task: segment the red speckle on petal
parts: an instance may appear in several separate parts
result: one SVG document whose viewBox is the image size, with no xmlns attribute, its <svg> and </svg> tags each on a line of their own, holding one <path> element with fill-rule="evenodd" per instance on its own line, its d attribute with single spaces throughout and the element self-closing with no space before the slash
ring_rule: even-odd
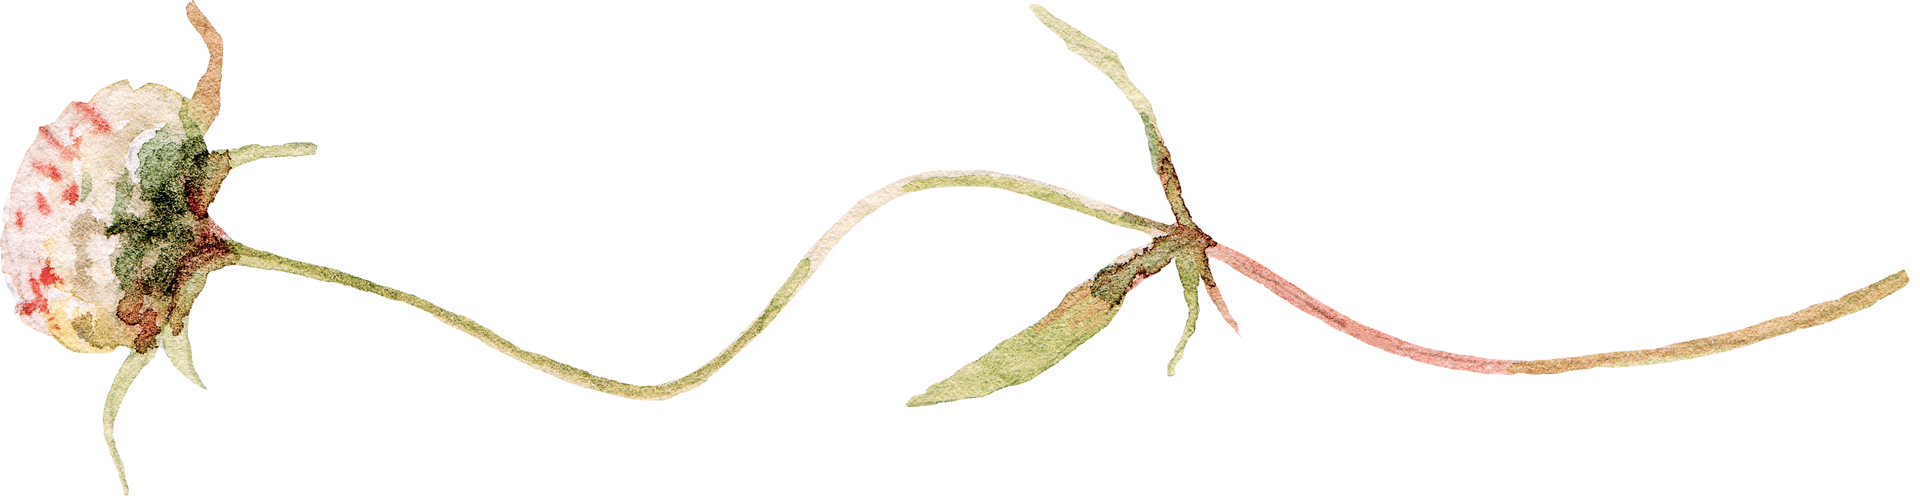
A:
<svg viewBox="0 0 1920 496">
<path fill-rule="evenodd" d="M 28 279 L 30 290 L 34 297 L 16 305 L 16 312 L 22 315 L 29 315 L 40 312 L 46 312 L 49 308 L 49 301 L 45 298 L 42 288 L 56 284 L 62 281 L 54 272 L 53 268 L 49 265 L 45 265 L 39 275 Z"/>
<path fill-rule="evenodd" d="M 39 278 L 29 278 L 30 288 L 33 294 L 33 298 L 24 301 L 17 305 L 16 310 L 20 315 L 28 315 L 47 310 L 49 303 L 42 293 L 42 284 Z"/>
<path fill-rule="evenodd" d="M 41 285 L 50 286 L 62 282 L 62 279 L 58 277 L 51 265 L 43 267 L 39 277 L 36 282 Z"/>
<path fill-rule="evenodd" d="M 33 163 L 33 170 L 40 171 L 40 175 L 45 175 L 50 179 L 54 179 L 54 181 L 60 181 L 60 169 L 56 169 L 53 163 L 46 163 L 46 160 L 35 160 Z"/>
<path fill-rule="evenodd" d="M 42 160 L 35 160 L 30 162 L 30 166 L 37 171 L 54 181 L 60 181 L 63 176 L 55 166 L 50 162 Z"/>
<path fill-rule="evenodd" d="M 44 194 L 40 193 L 35 193 L 37 204 L 37 209 L 40 214 L 45 215 L 51 215 L 52 211 L 51 207 Z"/>
<path fill-rule="evenodd" d="M 60 153 L 63 159 L 68 160 L 72 160 L 75 158 L 72 150 L 55 138 L 47 126 L 41 126 L 39 129 L 39 138 L 46 141 L 48 145 Z"/>
<path fill-rule="evenodd" d="M 107 120 L 90 104 L 85 102 L 73 102 L 73 106 L 78 109 L 87 116 L 94 129 L 93 132 L 98 133 L 105 133 L 111 131 L 111 126 Z"/>
<path fill-rule="evenodd" d="M 14 224 L 19 228 L 24 228 L 24 214 L 17 210 L 13 212 L 15 217 Z"/>
<path fill-rule="evenodd" d="M 79 192 L 78 183 L 73 184 L 69 184 L 62 193 L 62 199 L 69 205 L 76 205 L 79 198 Z"/>
</svg>

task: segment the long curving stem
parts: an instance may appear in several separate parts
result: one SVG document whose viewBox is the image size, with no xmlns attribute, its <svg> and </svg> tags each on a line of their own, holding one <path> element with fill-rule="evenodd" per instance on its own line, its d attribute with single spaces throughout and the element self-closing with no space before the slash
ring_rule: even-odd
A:
<svg viewBox="0 0 1920 496">
<path fill-rule="evenodd" d="M 893 199 L 915 192 L 946 187 L 987 187 L 1011 191 L 1092 216 L 1112 224 L 1158 236 L 1172 228 L 1055 186 L 1019 176 L 989 171 L 938 171 L 913 175 L 890 184 L 858 202 L 812 246 L 762 312 L 735 341 L 705 365 L 678 380 L 651 386 L 634 385 L 602 377 L 521 348 L 476 322 L 416 296 L 337 270 L 282 257 L 235 242 L 231 244 L 232 264 L 287 273 L 344 285 L 414 306 L 481 341 L 488 346 L 535 369 L 578 386 L 631 399 L 664 400 L 701 385 L 762 332 L 821 265 L 833 247 L 862 219 Z"/>
<path fill-rule="evenodd" d="M 1798 312 L 1735 331 L 1651 349 L 1605 353 L 1547 360 L 1501 360 L 1451 353 L 1418 346 L 1359 323 L 1321 302 L 1251 258 L 1223 245 L 1217 245 L 1207 250 L 1208 256 L 1222 261 L 1262 285 L 1299 309 L 1371 346 L 1424 363 L 1452 369 L 1491 374 L 1552 374 L 1598 367 L 1620 367 L 1657 364 L 1699 357 L 1735 349 L 1797 330 L 1820 325 L 1868 307 L 1905 286 L 1910 281 L 1904 270 L 1835 300 L 1813 305 Z"/>
</svg>

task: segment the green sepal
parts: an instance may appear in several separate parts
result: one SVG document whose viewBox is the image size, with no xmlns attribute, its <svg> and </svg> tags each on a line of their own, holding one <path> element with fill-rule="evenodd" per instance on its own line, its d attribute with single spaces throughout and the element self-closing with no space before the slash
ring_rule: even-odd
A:
<svg viewBox="0 0 1920 496">
<path fill-rule="evenodd" d="M 153 358 L 154 353 L 143 353 L 130 350 L 127 358 L 123 363 L 112 383 L 103 411 L 103 430 L 105 439 L 123 487 L 123 494 L 130 492 L 123 463 L 118 451 L 114 436 L 114 425 L 122 403 L 130 386 L 139 373 Z"/>
<path fill-rule="evenodd" d="M 186 330 L 186 319 L 182 319 L 177 328 L 163 328 L 159 337 L 161 347 L 168 359 L 176 369 L 193 384 L 202 389 L 206 389 L 192 362 L 192 353 Z"/>
<path fill-rule="evenodd" d="M 1185 250 L 1182 254 L 1176 257 L 1174 263 L 1182 285 L 1183 296 L 1188 310 L 1184 328 L 1171 360 L 1167 363 L 1167 376 L 1173 376 L 1178 362 L 1183 358 L 1185 349 L 1191 337 L 1195 334 L 1200 313 L 1199 289 L 1201 285 L 1202 274 L 1206 269 L 1202 264 L 1205 258 L 1196 258 L 1192 250 Z"/>
</svg>

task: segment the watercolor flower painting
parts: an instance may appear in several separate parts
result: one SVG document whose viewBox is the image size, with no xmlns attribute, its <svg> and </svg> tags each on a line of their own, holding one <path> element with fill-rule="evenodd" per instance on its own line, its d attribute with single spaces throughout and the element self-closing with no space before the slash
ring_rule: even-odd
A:
<svg viewBox="0 0 1920 496">
<path fill-rule="evenodd" d="M 271 229 L 268 225 L 235 221 L 279 214 L 220 210 L 236 233 L 212 213 L 237 170 L 262 161 L 318 158 L 320 145 L 310 139 L 214 146 L 252 135 L 234 132 L 235 114 L 227 111 L 227 34 L 216 28 L 198 2 L 187 2 L 185 19 L 205 53 L 205 64 L 191 89 L 183 91 L 155 81 L 132 83 L 133 79 L 113 79 L 84 98 L 65 98 L 59 112 L 35 126 L 0 207 L 7 219 L 0 231 L 0 276 L 13 303 L 13 316 L 34 338 L 44 338 L 74 356 L 122 356 L 100 411 L 102 435 L 121 490 L 131 493 L 131 478 L 114 430 L 133 384 L 153 361 L 164 355 L 174 372 L 195 388 L 207 390 L 194 349 L 194 314 L 202 315 L 202 331 L 242 339 L 206 322 L 218 313 L 200 306 L 209 286 L 210 277 L 228 268 L 283 275 L 366 294 L 420 313 L 522 367 L 569 386 L 625 402 L 669 402 L 706 388 L 726 369 L 752 366 L 732 364 L 783 318 L 789 327 L 816 327 L 816 323 L 794 324 L 802 313 L 787 313 L 807 288 L 815 288 L 807 302 L 844 296 L 825 296 L 840 287 L 822 275 L 829 256 L 841 254 L 834 267 L 862 267 L 857 245 L 873 236 L 851 236 L 859 233 L 903 233 L 887 230 L 888 211 L 912 210 L 916 198 L 932 198 L 956 190 L 991 190 L 993 196 L 1043 211 L 1065 213 L 1057 219 L 1106 227 L 1133 238 L 1132 243 L 1109 246 L 1089 261 L 1089 254 L 1073 254 L 1078 261 L 1051 261 L 1047 264 L 1076 263 L 1082 278 L 1048 282 L 1042 275 L 1024 275 L 1009 285 L 1067 286 L 1042 313 L 1006 336 L 1019 322 L 1002 323 L 998 340 L 978 342 L 956 361 L 943 358 L 928 377 L 899 377 L 919 390 L 903 399 L 891 395 L 892 410 L 937 408 L 992 398 L 996 401 L 1048 395 L 1046 386 L 1020 387 L 1050 377 L 1093 359 L 1095 336 L 1109 336 L 1101 342 L 1117 340 L 1121 310 L 1145 308 L 1147 300 L 1181 300 L 1179 324 L 1159 323 L 1155 342 L 1164 358 L 1151 370 L 1168 380 L 1183 375 L 1183 366 L 1194 353 L 1196 336 L 1211 332 L 1243 338 L 1238 342 L 1208 342 L 1207 346 L 1272 346 L 1260 340 L 1279 340 L 1288 326 L 1268 310 L 1249 310 L 1257 291 L 1274 297 L 1279 307 L 1306 315 L 1307 321 L 1372 350 L 1422 367 L 1407 367 L 1446 377 L 1547 377 L 1613 369 L 1641 369 L 1714 358 L 1779 338 L 1818 329 L 1880 306 L 1911 284 L 1907 267 L 1869 274 L 1865 285 L 1820 287 L 1820 297 L 1799 299 L 1800 308 L 1773 308 L 1756 322 L 1750 314 L 1716 332 L 1663 330 L 1665 337 L 1643 346 L 1569 354 L 1479 354 L 1438 348 L 1422 342 L 1448 342 L 1448 346 L 1481 350 L 1452 342 L 1452 336 L 1414 336 L 1396 325 L 1372 325 L 1356 318 L 1381 312 L 1357 310 L 1344 296 L 1347 286 L 1320 285 L 1330 277 L 1316 273 L 1323 258 L 1306 258 L 1314 249 L 1307 244 L 1346 244 L 1349 253 L 1362 244 L 1356 222 L 1330 226 L 1301 211 L 1311 211 L 1308 205 L 1339 206 L 1356 202 L 1357 194 L 1277 194 L 1257 185 L 1237 200 L 1212 196 L 1222 186 L 1192 181 L 1177 171 L 1158 106 L 1176 107 L 1148 97 L 1141 84 L 1174 79 L 1173 71 L 1161 76 L 1154 64 L 1136 56 L 1132 43 L 1096 37 L 1040 3 L 1027 4 L 1027 20 L 1003 8 L 994 15 L 1014 15 L 1033 36 L 1040 32 L 1053 38 L 1018 37 L 1019 49 L 1038 53 L 1036 65 L 1063 65 L 1074 72 L 1059 81 L 1103 85 L 1097 93 L 1082 86 L 1057 92 L 1092 92 L 1088 100 L 1116 113 L 1119 107 L 1104 90 L 1115 90 L 1135 120 L 1130 130 L 1123 120 L 1107 113 L 1064 112 L 1047 116 L 1056 125 L 1092 128 L 1087 135 L 1140 134 L 1139 143 L 1128 135 L 1123 163 L 1076 164 L 1068 169 L 1096 169 L 1096 175 L 1119 177 L 1112 184 L 1159 193 L 1157 198 L 1108 201 L 1107 183 L 1095 181 L 1084 191 L 1069 185 L 1065 168 L 1030 176 L 1021 160 L 969 161 L 875 165 L 878 177 L 866 177 L 867 169 L 835 169 L 821 181 L 859 184 L 850 194 L 812 193 L 805 196 L 833 196 L 831 210 L 816 221 L 797 219 L 747 223 L 768 242 L 796 242 L 771 235 L 790 228 L 815 237 L 794 261 L 781 261 L 779 281 L 747 281 L 746 285 L 764 288 L 764 283 L 779 283 L 752 311 L 748 321 L 704 361 L 656 383 L 634 383 L 614 376 L 639 378 L 597 358 L 583 360 L 566 351 L 552 356 L 523 345 L 475 318 L 482 317 L 544 351 L 557 336 L 602 340 L 598 333 L 613 333 L 604 325 L 561 327 L 564 331 L 519 331 L 490 317 L 493 308 L 441 303 L 335 266 L 272 252 L 237 237 Z M 1470 308 L 1492 327 L 1525 327 L 1541 321 L 1511 318 L 1524 312 L 1519 308 L 1499 311 L 1504 317 L 1485 319 L 1499 299 L 1467 292 L 1465 280 L 1443 286 L 1441 279 L 1456 269 L 1445 263 L 1427 263 L 1428 270 L 1405 274 L 1404 284 L 1430 286 L 1431 298 L 1456 300 L 1454 308 Z M 955 315 L 956 303 L 918 305 L 876 304 L 859 319 L 826 325 L 859 334 L 861 329 L 917 329 L 929 324 L 923 315 Z M 915 285 L 965 277 L 971 271 L 986 271 L 965 261 L 926 255 L 913 266 L 938 275 L 915 275 L 918 270 L 900 266 L 895 272 L 913 276 L 889 282 L 886 292 L 905 292 Z M 385 237 L 368 249 L 419 265 L 456 258 L 453 254 L 423 255 L 397 240 L 391 231 L 379 231 Z M 370 348 L 387 339 L 384 321 L 365 321 L 352 331 L 368 331 L 379 338 L 327 335 L 327 350 Z M 1071 242 L 1042 235 L 998 233 L 997 240 L 1021 240 L 1018 250 L 1026 258 L 1043 258 Z M 1285 235 L 1238 234 L 1235 211 L 1262 207 Z M 745 200 L 725 200 L 748 186 L 737 186 L 734 192 L 700 191 L 694 182 L 672 181 L 685 197 L 710 204 L 756 204 Z M 634 282 L 626 292 L 631 308 L 675 308 L 653 305 L 662 290 Z M 707 252 L 710 273 L 729 273 L 748 262 Z M 1293 340 L 1294 361 L 1333 345 L 1322 340 Z M 878 352 L 862 352 L 856 361 L 834 361 L 875 375 L 878 365 L 846 365 L 883 360 Z M 1143 145 L 1150 178 L 1159 188 L 1139 186 L 1139 147 Z M 1177 283 L 1177 297 L 1147 285 L 1162 276 Z M 514 218 L 491 207 L 446 214 Z M 614 269 L 589 264 L 590 269 L 571 269 L 607 280 Z M 246 23 L 226 21 L 233 37 L 245 46 Z M 696 338 L 710 351 L 719 336 L 677 329 Z M 686 207 L 644 203 L 635 210 L 690 211 Z M 663 229 L 627 238 L 679 240 Z M 1167 212 L 1164 219 L 1147 210 L 1133 210 L 1159 201 Z M 531 185 L 557 176 L 538 173 L 517 180 Z M 1194 161 L 1198 175 L 1213 175 L 1212 162 Z M 145 444 L 133 443 L 126 458 L 142 459 Z M 541 212 L 542 202 L 500 202 Z M 533 300 L 525 308 L 556 308 L 552 300 Z M 1276 249 L 1273 238 L 1299 238 L 1281 246 L 1299 246 L 1290 250 Z M 1127 46 L 1133 67 L 1122 61 L 1114 46 Z M 334 167 L 335 147 L 324 160 L 300 161 Z M 521 271 L 492 268 L 505 282 Z M 1525 284 L 1545 288 L 1549 279 L 1566 279 L 1564 273 Z M 1358 275 L 1353 279 L 1374 279 L 1368 286 L 1391 286 L 1377 277 Z M 804 378 L 794 390 L 825 387 Z M 1062 58 L 1051 46 L 1062 46 L 1079 64 Z M 452 152 L 427 147 L 429 157 L 443 158 Z M 1238 294 L 1238 312 L 1226 303 L 1228 293 Z M 1175 130 L 1185 134 L 1186 117 L 1175 117 Z M 620 256 L 603 253 L 583 259 L 620 260 Z M 985 305 L 968 302 L 967 306 L 1019 306 L 996 300 Z M 243 183 L 235 188 L 274 188 L 264 183 Z M 377 181 L 361 181 L 352 188 L 378 188 Z M 756 249 L 759 258 L 788 248 Z M 406 270 L 379 269 L 385 280 Z M 556 277 L 573 277 L 558 269 L 540 269 Z M 717 319 L 736 319 L 740 316 L 715 310 Z M 613 317 L 601 312 L 600 323 L 635 317 Z M 1299 181 L 1320 181 L 1307 173 L 1297 173 Z M 447 174 L 441 182 L 449 185 L 462 180 Z M 1204 384 L 1175 384 L 1175 388 L 1204 388 Z M 354 146 L 328 136 L 331 146 Z M 301 133 L 301 125 L 288 125 L 286 133 Z M 340 198 L 354 198 L 356 192 L 334 192 Z M 1246 236 L 1246 242 L 1222 242 L 1234 236 Z M 1328 300 L 1340 300 L 1348 309 L 1334 308 Z M 15 94 L 15 98 L 43 98 L 40 94 Z M 272 119 L 263 113 L 250 113 L 250 119 Z M 1204 311 L 1214 311 L 1213 323 L 1201 317 Z M 980 194 L 951 194 L 976 201 Z M 756 181 L 750 177 L 736 177 L 735 184 Z M 350 161 L 377 161 L 365 156 L 353 156 Z M 582 258 L 579 252 L 569 252 L 560 258 Z M 1199 224 L 1203 212 L 1212 229 Z M 1253 252 L 1273 253 L 1262 261 Z M 221 123 L 221 135 L 212 135 L 216 123 Z M 948 221 L 946 229 L 954 229 L 961 221 Z M 737 266 L 711 260 L 739 260 Z M 992 290 L 971 290 L 983 298 Z M 1017 222 L 1001 217 L 998 226 Z M 457 305 L 477 313 L 450 310 Z M 1715 361 L 1691 367 L 1717 367 Z M 756 375 L 750 368 L 734 375 Z M 1096 29 L 1105 24 L 1082 20 Z M 434 229 L 431 223 L 420 223 L 420 229 Z M 784 227 L 790 223 L 804 223 L 805 227 Z M 667 331 L 644 331 L 655 337 Z M 1354 185 L 1358 183 L 1324 183 L 1320 185 Z M 1303 285 L 1322 289 L 1317 295 Z M 1401 335 L 1382 330 L 1393 326 Z M 266 81 L 250 81 L 249 85 L 265 85 Z M 569 233 L 564 229 L 548 229 L 553 233 Z M 431 129 L 406 133 L 437 133 Z M 688 401 L 701 402 L 708 393 Z M 312 133 L 335 133 L 324 128 Z M 364 133 L 387 133 L 370 128 Z"/>
</svg>

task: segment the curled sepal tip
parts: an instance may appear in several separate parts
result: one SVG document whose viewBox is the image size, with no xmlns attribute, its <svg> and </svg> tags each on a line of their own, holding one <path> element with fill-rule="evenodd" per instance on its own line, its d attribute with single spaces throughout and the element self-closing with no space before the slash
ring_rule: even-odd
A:
<svg viewBox="0 0 1920 496">
<path fill-rule="evenodd" d="M 205 133 L 211 126 L 220 111 L 220 96 L 222 79 L 224 50 L 222 38 L 195 3 L 190 2 L 185 8 L 190 23 L 201 36 L 209 53 L 208 65 L 192 96 L 188 115 L 194 122 L 198 123 L 201 133 Z"/>
</svg>

